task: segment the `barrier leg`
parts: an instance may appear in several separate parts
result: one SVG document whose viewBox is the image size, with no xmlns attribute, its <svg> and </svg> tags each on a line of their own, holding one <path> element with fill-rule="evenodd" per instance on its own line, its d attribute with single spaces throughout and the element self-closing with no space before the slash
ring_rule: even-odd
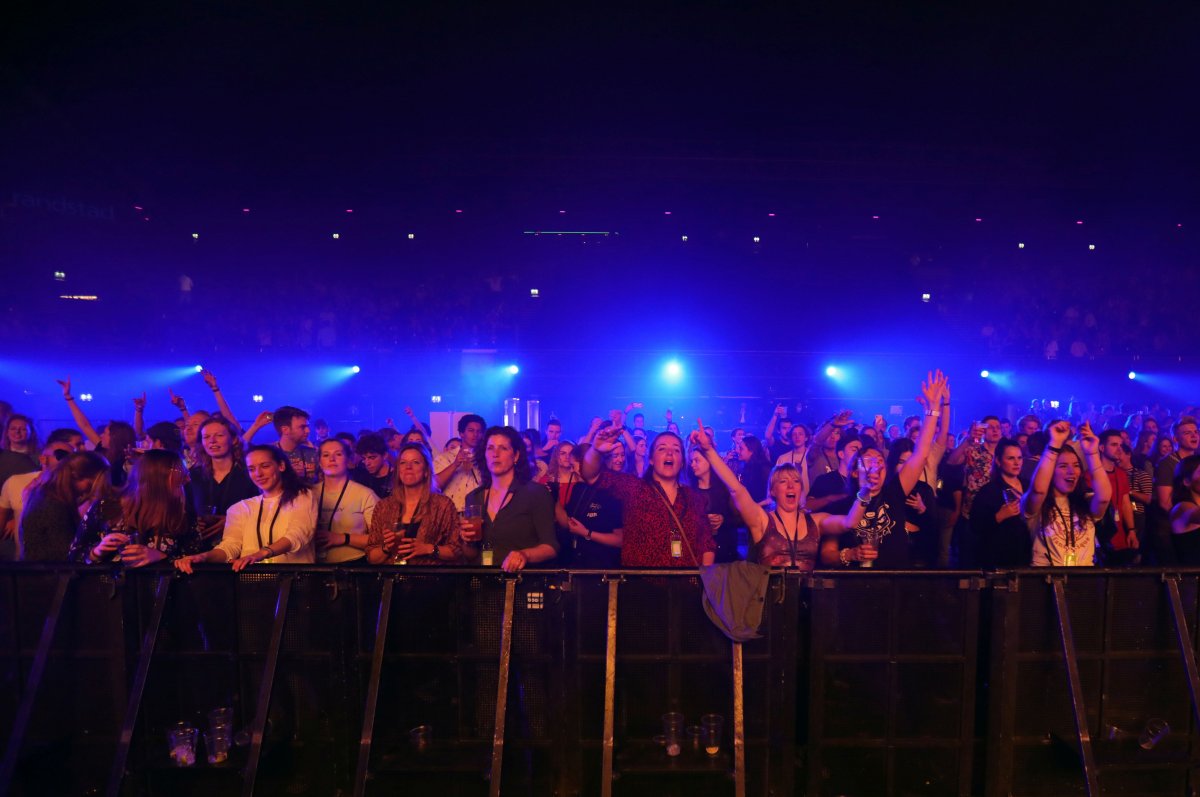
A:
<svg viewBox="0 0 1200 797">
<path fill-rule="evenodd" d="M 159 577 L 155 590 L 155 597 L 150 619 L 144 633 L 136 671 L 127 702 L 117 748 L 110 774 L 106 792 L 109 797 L 118 797 L 124 778 L 133 735 L 149 675 L 149 670 L 157 642 L 172 579 L 172 575 L 164 575 Z"/>
<path fill-rule="evenodd" d="M 1087 718 L 1070 617 L 1065 592 L 1065 579 L 1060 576 L 1052 576 L 1052 584 L 1059 624 L 1060 636 L 1068 678 L 1074 718 L 1084 769 L 1085 780 L 1089 797 L 1099 797 L 1098 774 L 1087 722 Z"/>
<path fill-rule="evenodd" d="M 365 792 L 378 698 L 395 581 L 392 577 L 384 580 L 380 605 L 378 611 L 371 670 L 360 738 L 357 766 L 354 787 L 354 797 L 361 797 Z"/>
<path fill-rule="evenodd" d="M 263 739 L 277 667 L 284 629 L 286 624 L 287 611 L 294 579 L 293 575 L 281 575 L 280 585 L 270 641 L 256 705 L 256 712 L 251 731 L 251 741 L 248 758 L 243 777 L 243 796 L 249 797 L 253 794 L 262 751 Z"/>
<path fill-rule="evenodd" d="M 501 779 L 504 749 L 508 687 L 511 658 L 512 628 L 515 603 L 515 595 L 516 579 L 507 579 L 505 583 L 505 597 L 503 613 L 494 729 L 490 787 L 489 792 L 490 797 L 500 797 Z"/>
</svg>

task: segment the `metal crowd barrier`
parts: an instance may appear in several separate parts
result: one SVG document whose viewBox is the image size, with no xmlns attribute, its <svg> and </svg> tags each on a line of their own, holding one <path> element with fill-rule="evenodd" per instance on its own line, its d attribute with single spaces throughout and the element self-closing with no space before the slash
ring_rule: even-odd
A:
<svg viewBox="0 0 1200 797">
<path fill-rule="evenodd" d="M 1200 608 L 1200 571 L 1027 570 L 997 573 L 927 571 L 773 572 L 759 640 L 733 645 L 704 616 L 696 575 L 656 571 L 529 571 L 515 578 L 492 570 L 262 566 L 238 575 L 213 567 L 186 578 L 160 568 L 129 572 L 68 566 L 2 565 L 0 574 L 0 794 L 25 795 L 601 795 L 929 795 L 1194 794 L 1198 784 L 1196 631 Z M 232 707 L 237 743 L 226 762 L 209 765 L 201 745 L 195 766 L 179 767 L 169 757 L 165 730 L 183 720 L 203 730 L 207 711 Z M 725 716 L 724 742 L 713 757 L 686 741 L 680 755 L 670 757 L 656 737 L 666 711 Z"/>
</svg>

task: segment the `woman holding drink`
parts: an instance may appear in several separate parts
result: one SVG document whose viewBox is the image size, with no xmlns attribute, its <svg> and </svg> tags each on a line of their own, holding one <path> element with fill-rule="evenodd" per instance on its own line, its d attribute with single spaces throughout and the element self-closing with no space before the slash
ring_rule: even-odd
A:
<svg viewBox="0 0 1200 797">
<path fill-rule="evenodd" d="M 549 561 L 558 554 L 558 546 L 554 525 L 554 500 L 545 488 L 531 481 L 531 468 L 524 442 L 517 431 L 510 427 L 490 427 L 484 435 L 484 444 L 476 454 L 476 465 L 482 476 L 482 485 L 467 496 L 461 532 L 466 556 L 472 564 L 485 566 L 486 545 L 490 547 L 492 561 L 508 572 L 517 572 L 529 565 Z M 476 506 L 480 514 L 479 518 L 472 516 Z"/>
<path fill-rule="evenodd" d="M 448 497 L 432 491 L 432 467 L 427 449 L 421 443 L 409 442 L 401 446 L 398 453 L 396 486 L 388 497 L 376 505 L 372 519 L 366 553 L 368 561 L 372 564 L 394 563 L 398 564 L 435 565 L 461 563 L 463 551 L 454 504 Z"/>
</svg>

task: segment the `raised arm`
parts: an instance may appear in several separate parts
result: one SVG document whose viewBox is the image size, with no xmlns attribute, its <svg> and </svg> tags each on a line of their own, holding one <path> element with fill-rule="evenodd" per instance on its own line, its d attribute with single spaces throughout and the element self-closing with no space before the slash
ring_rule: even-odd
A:
<svg viewBox="0 0 1200 797">
<path fill-rule="evenodd" d="M 413 430 L 417 431 L 421 438 L 426 448 L 432 451 L 432 444 L 425 433 L 425 426 L 420 422 L 411 406 L 406 406 L 404 410 L 405 414 L 410 420 Z"/>
<path fill-rule="evenodd" d="M 632 452 L 636 444 L 634 439 L 624 423 L 626 414 L 618 410 L 612 410 L 610 413 L 610 418 L 613 428 L 620 429 L 621 438 L 625 445 L 627 451 Z"/>
<path fill-rule="evenodd" d="M 174 393 L 169 387 L 168 389 L 169 399 L 171 404 L 175 406 L 180 411 L 182 418 L 186 421 L 190 414 L 183 397 Z"/>
<path fill-rule="evenodd" d="M 931 449 L 936 429 L 934 421 L 940 419 L 941 400 L 945 390 L 947 381 L 943 373 L 939 370 L 927 375 L 927 379 L 921 384 L 921 395 L 918 400 L 924 405 L 926 420 L 922 425 L 914 451 L 899 473 L 900 484 L 905 494 L 909 493 L 915 486 L 924 470 L 926 460 Z"/>
<path fill-rule="evenodd" d="M 767 514 L 753 498 L 720 456 L 716 450 L 711 439 L 704 428 L 702 420 L 697 418 L 698 428 L 689 435 L 689 442 L 700 449 L 715 474 L 729 490 L 734 506 L 741 515 L 754 542 L 758 542 L 765 532 L 768 521 Z"/>
<path fill-rule="evenodd" d="M 969 449 L 973 446 L 978 445 L 977 441 L 982 434 L 982 427 L 978 422 L 973 422 L 970 433 L 960 444 L 951 451 L 947 460 L 948 464 L 953 465 L 960 465 L 964 463 Z"/>
<path fill-rule="evenodd" d="M 242 439 L 247 446 L 251 445 L 251 442 L 256 433 L 262 428 L 271 424 L 274 415 L 268 411 L 263 411 L 258 414 L 249 428 L 245 430 Z"/>
<path fill-rule="evenodd" d="M 219 410 L 224 418 L 233 426 L 237 433 L 241 434 L 243 430 L 237 420 L 236 416 L 223 395 L 220 389 L 215 376 L 211 371 L 204 370 L 201 374 L 206 384 L 213 393 Z"/>
<path fill-rule="evenodd" d="M 1089 423 L 1085 422 L 1079 429 L 1079 441 L 1092 478 L 1093 495 L 1090 508 L 1091 513 L 1094 518 L 1099 518 L 1104 514 L 1112 497 L 1112 485 L 1107 473 L 1103 466 L 1103 462 L 1099 452 L 1099 440 L 1092 430 Z"/>
<path fill-rule="evenodd" d="M 146 394 L 144 391 L 140 398 L 136 396 L 133 400 L 134 406 L 134 423 L 135 439 L 142 440 L 145 436 L 145 431 L 144 414 L 146 403 Z"/>
<path fill-rule="evenodd" d="M 1059 420 L 1046 430 L 1050 439 L 1039 460 L 1029 487 L 1022 499 L 1022 511 L 1025 517 L 1033 517 L 1039 514 L 1049 491 L 1058 456 L 1070 433 L 1070 426 L 1065 420 Z M 1107 476 L 1105 482 L 1107 486 Z"/>
<path fill-rule="evenodd" d="M 599 475 L 603 467 L 603 455 L 611 452 L 617 443 L 620 432 L 612 426 L 594 434 L 593 442 L 584 455 L 581 467 L 581 477 L 589 483 Z"/>
<path fill-rule="evenodd" d="M 99 446 L 101 439 L 99 435 L 76 402 L 71 392 L 71 379 L 69 375 L 65 380 L 55 380 L 62 388 L 64 398 L 76 424 L 81 432 L 94 447 Z"/>
<path fill-rule="evenodd" d="M 782 404 L 778 404 L 770 417 L 765 428 L 763 440 L 769 446 L 774 440 L 774 433 L 779 420 L 786 414 L 786 407 Z"/>
<path fill-rule="evenodd" d="M 816 513 L 812 515 L 822 535 L 836 535 L 856 528 L 864 516 L 871 499 L 867 485 L 867 476 L 864 464 L 860 458 L 858 477 L 860 488 L 849 513 L 845 515 L 837 515 L 822 513 Z"/>
</svg>

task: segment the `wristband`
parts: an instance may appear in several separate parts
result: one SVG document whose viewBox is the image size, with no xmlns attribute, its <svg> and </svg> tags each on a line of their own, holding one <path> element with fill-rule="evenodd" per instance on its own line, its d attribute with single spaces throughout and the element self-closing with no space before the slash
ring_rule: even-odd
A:
<svg viewBox="0 0 1200 797">
<path fill-rule="evenodd" d="M 1062 453 L 1063 449 L 1062 447 L 1048 446 L 1047 445 L 1046 450 L 1055 454 L 1059 454 Z"/>
<path fill-rule="evenodd" d="M 940 417 L 942 413 L 938 410 L 926 410 L 924 414 L 928 417 Z"/>
</svg>

